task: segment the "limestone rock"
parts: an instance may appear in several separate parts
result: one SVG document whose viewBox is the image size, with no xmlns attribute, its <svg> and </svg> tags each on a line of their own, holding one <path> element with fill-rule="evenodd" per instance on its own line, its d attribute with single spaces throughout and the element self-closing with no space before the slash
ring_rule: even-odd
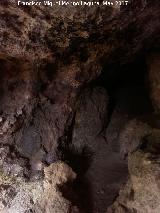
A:
<svg viewBox="0 0 160 213">
<path fill-rule="evenodd" d="M 69 149 L 70 156 L 65 160 L 69 160 L 72 166 L 77 172 L 77 178 L 79 181 L 77 187 L 77 195 L 78 193 L 83 206 L 84 212 L 103 213 L 106 209 L 113 201 L 115 196 L 117 196 L 119 190 L 122 184 L 126 182 L 127 167 L 126 163 L 121 159 L 119 154 L 113 152 L 103 136 L 103 131 L 105 128 L 105 123 L 108 118 L 108 103 L 109 99 L 107 93 L 103 88 L 98 87 L 96 88 L 86 89 L 80 96 L 74 122 L 72 136 L 71 141 L 69 145 L 70 151 Z M 87 195 L 85 194 L 85 190 L 89 191 Z"/>
<path fill-rule="evenodd" d="M 96 212 L 104 212 L 108 206 L 112 203 L 120 188 L 125 181 L 127 172 L 126 162 L 121 158 L 117 144 L 119 137 L 122 145 L 122 151 L 124 155 L 130 153 L 132 158 L 142 136 L 148 134 L 148 127 L 142 126 L 142 133 L 134 123 L 125 126 L 128 121 L 133 118 L 123 104 L 127 94 L 119 105 L 114 108 L 112 116 L 108 109 L 108 96 L 104 90 L 88 84 L 100 75 L 105 64 L 110 65 L 114 64 L 120 66 L 134 60 L 143 52 L 150 51 L 152 47 L 159 47 L 160 15 L 159 11 L 160 5 L 160 0 L 133 0 L 125 7 L 105 6 L 100 2 L 92 7 L 80 6 L 76 7 L 71 5 L 62 8 L 59 4 L 54 7 L 17 5 L 17 0 L 0 0 L 0 132 L 0 167 L 2 171 L 0 188 L 1 192 L 0 207 L 2 211 L 19 213 L 27 211 L 44 212 L 79 212 L 78 208 L 65 198 L 57 185 L 62 185 L 68 181 L 72 181 L 75 177 L 74 172 L 65 164 L 58 161 L 57 151 L 61 144 L 74 151 L 77 159 L 67 159 L 77 171 L 77 165 L 84 164 L 84 171 L 78 171 L 78 179 L 86 180 L 88 189 L 93 189 L 93 201 L 91 190 L 89 192 L 90 197 L 81 196 L 85 202 L 85 206 Z M 157 58 L 152 64 L 150 75 L 152 91 L 151 95 L 154 106 L 159 107 L 159 93 L 158 82 L 159 78 L 157 70 Z M 81 153 L 87 155 L 82 147 L 89 147 L 89 155 L 84 159 Z M 110 122 L 106 135 L 102 134 L 108 123 Z M 114 144 L 116 151 L 111 149 L 110 144 Z M 136 132 L 138 133 L 137 138 L 132 137 Z M 46 176 L 42 178 L 43 169 Z M 133 171 L 129 162 L 129 170 Z M 85 90 L 86 86 L 93 89 Z M 135 158 L 140 158 L 138 153 Z M 138 197 L 138 202 L 143 203 Z M 136 203 L 136 209 L 140 208 Z M 50 166 L 45 168 L 46 164 Z"/>
<path fill-rule="evenodd" d="M 152 128 L 146 123 L 144 123 L 135 119 L 130 121 L 129 121 L 124 127 L 121 131 L 119 135 L 118 142 L 120 145 L 120 151 L 123 157 L 124 157 L 131 153 L 135 151 L 142 145 L 143 141 L 143 139 L 151 134 L 152 130 Z"/>
<path fill-rule="evenodd" d="M 159 183 L 159 179 L 158 177 L 160 172 L 159 167 L 159 146 L 160 130 L 153 130 L 152 134 L 147 137 L 146 140 L 139 150 L 130 155 L 129 156 L 128 162 L 129 174 L 129 178 L 128 182 L 124 188 L 120 192 L 119 196 L 113 205 L 106 211 L 109 213 L 115 212 L 120 213 L 128 212 L 147 213 L 158 213 L 160 210 L 160 206 L 159 202 L 160 196 Z"/>
<path fill-rule="evenodd" d="M 72 181 L 76 178 L 76 174 L 73 172 L 71 168 L 62 162 L 58 162 L 54 164 L 52 164 L 44 169 L 44 173 L 45 177 L 43 186 L 44 188 L 44 192 L 42 198 L 35 207 L 34 210 L 35 212 L 50 213 L 52 212 L 59 213 L 78 212 L 78 211 L 77 207 L 73 206 L 72 205 L 69 201 L 64 198 L 58 188 L 58 185 L 62 185 L 68 182 Z"/>
<path fill-rule="evenodd" d="M 99 87 L 91 89 L 86 89 L 81 96 L 79 100 L 78 106 L 75 117 L 73 133 L 72 143 L 75 148 L 75 149 L 79 150 L 86 146 L 93 152 L 97 149 L 98 142 L 96 140 L 102 131 L 103 131 L 105 123 L 107 120 L 107 116 L 108 100 L 109 102 L 107 92 L 102 88 Z"/>
<path fill-rule="evenodd" d="M 44 168 L 44 181 L 42 178 L 38 180 L 34 181 L 27 181 L 21 177 L 15 177 L 12 175 L 8 174 L 1 170 L 0 179 L 0 212 L 5 213 L 23 213 L 32 211 L 38 213 L 50 213 L 54 212 L 60 213 L 60 212 L 64 213 L 73 212 L 78 212 L 77 206 L 72 206 L 72 204 L 62 196 L 62 194 L 59 190 L 58 186 L 63 184 L 69 181 L 73 181 L 76 177 L 76 175 L 69 166 L 61 162 L 56 162 L 58 163 L 52 164 L 48 167 Z"/>
</svg>

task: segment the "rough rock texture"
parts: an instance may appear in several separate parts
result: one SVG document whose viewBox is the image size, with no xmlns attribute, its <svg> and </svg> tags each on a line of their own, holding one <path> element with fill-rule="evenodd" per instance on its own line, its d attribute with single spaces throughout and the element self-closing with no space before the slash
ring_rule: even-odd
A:
<svg viewBox="0 0 160 213">
<path fill-rule="evenodd" d="M 116 89 L 115 93 L 112 95 L 113 103 L 114 101 L 113 111 L 110 116 L 109 122 L 107 127 L 105 131 L 105 136 L 107 141 L 112 147 L 112 149 L 118 152 L 122 147 L 125 142 L 125 138 L 134 136 L 135 132 L 137 135 L 138 138 L 145 127 L 147 130 L 147 126 L 142 127 L 143 123 L 141 127 L 141 122 L 135 120 L 135 118 L 146 121 L 150 119 L 146 117 L 151 114 L 148 97 L 146 97 L 146 95 L 141 87 L 142 86 L 137 86 L 136 83 L 133 85 L 131 85 L 130 81 L 127 81 L 127 85 L 121 87 Z M 134 144 L 135 142 L 131 138 L 130 139 L 130 143 Z M 120 139 L 120 137 L 122 137 L 124 131 L 126 132 L 126 136 L 124 132 L 124 138 Z M 123 146 L 127 149 L 127 147 Z M 131 132 L 133 131 L 134 133 Z"/>
<path fill-rule="evenodd" d="M 2 1 L 0 4 L 1 20 L 0 18 L 1 51 L 0 55 L 1 81 L 1 128 L 0 135 L 2 143 L 13 144 L 14 142 L 19 153 L 27 157 L 31 156 L 38 152 L 41 153 L 40 159 L 46 158 L 53 162 L 56 156 L 49 157 L 55 150 L 64 133 L 70 124 L 75 110 L 77 96 L 82 86 L 94 79 L 100 74 L 103 65 L 107 60 L 110 63 L 124 63 L 132 58 L 145 48 L 147 42 L 147 49 L 151 46 L 150 38 L 152 38 L 153 44 L 157 37 L 159 29 L 159 12 L 157 9 L 159 5 L 159 1 L 149 2 L 148 0 L 145 5 L 143 0 L 139 3 L 135 0 L 127 7 L 120 8 L 103 6 L 81 7 L 73 7 L 70 5 L 62 8 L 58 6 L 52 8 L 41 6 L 34 7 L 22 6 L 17 6 L 17 1 Z M 123 35 L 130 31 L 127 38 Z M 148 18 L 152 14 L 152 19 Z"/>
<path fill-rule="evenodd" d="M 114 212 L 118 213 L 129 212 L 154 213 L 158 213 L 160 210 L 159 200 L 160 196 L 159 185 L 159 178 L 158 178 L 160 170 L 159 169 L 159 147 L 160 131 L 154 128 L 152 132 L 149 136 L 145 137 L 145 141 L 144 141 L 139 150 L 129 155 L 128 162 L 129 175 L 129 179 L 125 187 L 120 192 L 119 196 L 113 205 L 113 206 L 108 209 L 107 213 Z"/>
<path fill-rule="evenodd" d="M 145 0 L 137 1 L 138 0 L 130 1 L 132 5 L 129 5 L 127 13 L 124 13 L 125 8 L 124 6 L 120 12 L 120 8 L 116 7 L 104 7 L 95 5 L 91 7 L 74 7 L 71 5 L 63 8 L 57 5 L 52 7 L 39 6 L 35 7 L 17 6 L 17 0 L 11 1 L 1 1 L 1 52 L 12 57 L 26 57 L 32 60 L 38 58 L 50 60 L 57 57 L 59 53 L 67 53 L 74 45 L 75 50 L 80 48 L 81 51 L 89 51 L 88 60 L 81 64 L 85 66 L 86 65 L 94 60 L 97 55 L 96 62 L 102 56 L 104 49 L 108 56 L 117 49 L 124 54 L 122 58 L 128 54 L 133 54 L 142 48 L 146 41 L 150 41 L 150 38 L 156 38 L 159 30 L 159 9 L 158 11 L 159 1 L 143 1 Z M 127 29 L 131 28 L 131 32 L 127 38 L 123 36 Z M 74 41 L 79 43 L 78 47 L 75 47 Z M 98 52 L 98 46 L 104 47 Z M 77 60 L 71 63 L 76 65 L 78 62 Z M 121 42 L 116 39 L 120 36 Z M 152 16 L 152 19 L 149 19 L 148 16 Z M 9 18 L 12 22 L 8 23 Z M 102 40 L 106 37 L 106 41 Z M 129 52 L 130 48 L 134 48 Z M 121 30 L 119 27 L 121 23 Z M 77 70 L 78 72 L 79 67 L 78 65 Z M 97 50 L 99 55 L 96 54 Z M 154 15 L 152 12 L 154 9 Z"/>
<path fill-rule="evenodd" d="M 102 88 L 99 87 L 91 89 L 86 89 L 79 99 L 79 101 L 77 109 L 75 115 L 74 125 L 73 128 L 72 143 L 75 149 L 80 150 L 85 147 L 89 148 L 91 152 L 95 152 L 97 149 L 98 144 L 98 140 L 96 140 L 101 134 L 104 128 L 105 122 L 107 122 L 108 110 L 108 96 L 106 92 L 107 91 Z"/>
<path fill-rule="evenodd" d="M 56 212 L 105 212 L 108 206 L 112 203 L 126 179 L 127 172 L 126 161 L 120 157 L 129 155 L 129 183 L 135 184 L 133 190 L 138 194 L 144 182 L 144 176 L 140 177 L 136 174 L 136 178 L 132 180 L 133 167 L 138 166 L 143 169 L 143 161 L 147 161 L 145 150 L 135 151 L 143 146 L 143 138 L 150 137 L 151 129 L 147 123 L 137 122 L 137 117 L 150 112 L 145 109 L 145 102 L 140 111 L 134 110 L 135 105 L 139 108 L 138 100 L 143 100 L 144 93 L 134 84 L 132 88 L 128 87 L 121 88 L 115 95 L 107 93 L 104 89 L 95 86 L 94 80 L 101 74 L 102 70 L 107 73 L 110 66 L 118 67 L 114 73 L 122 72 L 118 68 L 127 63 L 132 62 L 142 55 L 159 47 L 160 17 L 160 0 L 132 0 L 128 6 L 116 7 L 108 7 L 101 4 L 90 7 L 84 6 L 74 7 L 70 5 L 63 7 L 57 5 L 54 7 L 17 5 L 17 0 L 2 0 L 0 4 L 0 137 L 0 203 L 0 208 L 7 212 L 26 212 L 31 208 L 33 212 L 45 212 L 49 213 Z M 158 112 L 159 108 L 159 67 L 158 56 L 154 56 L 149 59 L 149 79 L 153 105 Z M 155 162 L 155 153 L 152 149 L 151 154 L 153 158 L 150 165 L 153 165 L 153 175 L 149 167 L 146 167 L 148 178 L 153 178 L 158 169 Z M 76 194 L 68 193 L 70 184 L 66 182 L 75 179 L 75 173 L 66 164 L 59 162 L 59 158 L 68 163 L 77 174 L 77 178 L 71 185 Z M 137 195 L 135 209 L 141 213 L 145 201 Z M 151 185 L 145 185 L 146 200 L 150 206 L 146 192 Z M 153 122 L 159 128 L 158 116 Z M 137 179 L 141 184 L 140 189 L 136 189 Z M 151 191 L 153 196 L 158 196 L 158 187 L 155 192 Z M 115 104 L 111 104 L 112 95 L 116 99 Z M 146 207 L 148 212 L 152 212 L 155 208 Z M 65 182 L 67 185 L 57 187 L 57 181 L 60 186 Z M 136 159 L 140 159 L 141 164 L 137 163 Z M 43 183 L 43 170 L 45 174 Z M 159 199 L 155 197 L 155 202 Z M 160 207 L 155 207 L 156 211 Z M 139 99 L 135 99 L 138 95 Z"/>
<path fill-rule="evenodd" d="M 152 128 L 146 123 L 144 123 L 140 121 L 136 120 L 131 120 L 126 124 L 122 130 L 119 135 L 119 139 L 118 141 L 120 145 L 120 152 L 123 157 L 125 157 L 129 154 L 133 152 L 139 148 L 142 144 L 143 142 L 143 138 L 144 138 L 151 134 L 152 130 Z"/>
<path fill-rule="evenodd" d="M 72 181 L 76 178 L 76 174 L 72 170 L 71 168 L 62 162 L 58 162 L 56 163 L 44 168 L 44 180 L 42 179 L 27 182 L 24 177 L 22 178 L 7 174 L 6 172 L 1 172 L 0 177 L 1 194 L 0 197 L 0 212 L 5 213 L 19 213 L 34 212 L 41 213 L 50 212 L 61 213 L 59 212 L 66 213 L 70 212 L 74 213 L 78 212 L 77 206 L 72 206 L 70 202 L 64 198 L 59 190 L 58 185 L 62 185 L 68 181 Z"/>
<path fill-rule="evenodd" d="M 84 153 L 84 157 L 80 161 L 74 162 L 75 170 L 77 169 L 79 189 L 81 192 L 81 197 L 82 203 L 86 212 L 101 213 L 105 212 L 107 208 L 113 201 L 117 195 L 119 190 L 122 185 L 126 181 L 127 167 L 126 163 L 120 157 L 120 155 L 112 151 L 110 146 L 108 146 L 106 141 L 102 134 L 105 127 L 105 122 L 107 122 L 108 101 L 108 96 L 103 88 L 86 89 L 81 96 L 79 102 L 79 106 L 76 111 L 72 137 L 72 141 L 70 145 L 71 151 L 78 154 Z M 85 193 L 85 188 L 88 188 L 88 196 L 91 192 L 91 195 L 86 197 L 84 193 Z M 79 170 L 80 167 L 83 170 Z"/>
<path fill-rule="evenodd" d="M 44 188 L 44 193 L 42 194 L 42 198 L 37 202 L 34 208 L 33 208 L 35 212 L 43 212 L 41 213 L 48 212 L 63 213 L 67 213 L 69 212 L 74 213 L 79 212 L 76 206 L 72 206 L 70 202 L 64 198 L 58 188 L 58 186 L 62 185 L 68 182 L 72 182 L 76 177 L 76 175 L 69 166 L 65 164 L 62 162 L 58 162 L 54 164 L 52 164 L 44 169 L 44 176 L 45 174 L 43 186 Z"/>
</svg>

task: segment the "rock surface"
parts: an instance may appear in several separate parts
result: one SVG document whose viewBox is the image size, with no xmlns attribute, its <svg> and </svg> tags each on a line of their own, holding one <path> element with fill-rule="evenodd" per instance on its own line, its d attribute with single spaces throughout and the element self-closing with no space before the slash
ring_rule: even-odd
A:
<svg viewBox="0 0 160 213">
<path fill-rule="evenodd" d="M 108 73 L 110 67 L 116 66 L 115 75 L 121 76 L 121 66 L 134 61 L 139 57 L 146 58 L 149 71 L 148 78 L 152 103 L 156 111 L 159 112 L 159 55 L 152 50 L 159 48 L 160 16 L 160 4 L 159 0 L 152 1 L 148 0 L 131 0 L 128 6 L 105 6 L 101 3 L 90 7 L 84 6 L 77 7 L 69 5 L 63 8 L 57 5 L 54 7 L 17 5 L 17 0 L 1 0 L 0 5 L 0 143 L 0 208 L 2 212 L 24 213 L 28 212 L 65 213 L 71 212 L 98 213 L 105 212 L 115 199 L 126 180 L 128 159 L 129 180 L 113 205 L 108 211 L 118 212 L 159 213 L 159 184 L 158 180 L 159 170 L 158 166 L 159 130 L 155 130 L 160 124 L 158 115 L 154 117 L 148 109 L 145 100 L 146 94 L 141 90 L 146 89 L 144 85 L 137 87 L 136 82 L 130 88 L 127 76 L 127 87 L 118 88 L 115 95 L 108 92 L 103 88 L 97 87 L 95 80 L 101 75 L 102 71 Z M 152 116 L 149 122 L 145 122 L 142 116 Z M 136 68 L 142 73 L 139 64 Z M 114 97 L 115 104 L 111 103 Z M 142 198 L 142 189 L 145 194 Z M 139 79 L 139 73 L 135 77 Z M 139 102 L 143 103 L 142 108 Z"/>
<path fill-rule="evenodd" d="M 151 134 L 145 138 L 144 144 L 142 144 L 140 149 L 129 155 L 128 162 L 129 175 L 129 179 L 125 187 L 120 192 L 119 196 L 113 205 L 113 206 L 108 209 L 107 213 L 115 212 L 120 213 L 127 212 L 158 213 L 160 210 L 159 200 L 160 196 L 158 175 L 159 177 L 159 149 L 158 151 L 159 143 L 160 131 L 154 128 Z"/>
<path fill-rule="evenodd" d="M 154 42 L 157 37 L 159 28 L 159 12 L 157 9 L 159 5 L 159 1 L 150 2 L 138 1 L 133 1 L 126 7 L 121 8 L 102 6 L 103 5 L 88 7 L 74 7 L 70 5 L 62 8 L 58 6 L 52 8 L 43 6 L 18 6 L 16 1 L 11 1 L 7 0 L 0 3 L 0 7 L 1 17 L 0 21 L 1 51 L 0 55 L 1 83 L 1 105 L 0 110 L 1 116 L 0 131 L 2 144 L 12 144 L 15 142 L 17 151 L 26 157 L 34 155 L 35 152 L 44 153 L 41 158 L 52 155 L 58 145 L 59 141 L 68 127 L 75 111 L 77 97 L 82 87 L 99 75 L 105 62 L 123 64 L 127 60 L 133 60 L 136 54 L 144 50 L 146 41 L 148 49 L 151 45 L 150 38 Z M 123 35 L 129 30 L 128 39 Z M 152 19 L 147 18 L 152 15 Z M 118 52 L 120 57 L 116 57 Z M 30 144 L 27 148 L 25 144 Z M 52 157 L 52 161 L 57 157 Z"/>
<path fill-rule="evenodd" d="M 82 202 L 86 211 L 87 212 L 100 213 L 104 213 L 107 208 L 113 201 L 117 195 L 123 183 L 125 183 L 127 175 L 127 166 L 125 161 L 116 152 L 112 151 L 110 146 L 108 146 L 107 142 L 103 136 L 103 131 L 105 127 L 105 123 L 108 117 L 108 96 L 103 88 L 99 88 L 89 89 L 85 90 L 81 96 L 79 102 L 79 106 L 76 111 L 72 137 L 71 148 L 73 152 L 79 154 L 83 153 L 89 156 L 88 157 L 84 155 L 84 158 L 80 161 L 74 164 L 76 170 L 79 166 L 82 170 L 77 170 L 79 190 L 83 192 L 85 186 L 88 188 L 92 196 L 86 198 L 81 195 Z"/>
<path fill-rule="evenodd" d="M 159 53 L 155 53 L 151 55 L 148 61 L 149 76 L 150 90 L 151 88 L 150 93 L 151 97 L 153 106 L 154 106 L 156 112 L 159 113 L 160 107 L 159 97 L 160 93 L 160 87 L 159 89 L 160 81 L 160 68 L 159 70 L 160 64 L 160 57 Z"/>
<path fill-rule="evenodd" d="M 35 181 L 27 181 L 23 178 L 19 178 L 12 175 L 6 174 L 5 172 L 0 174 L 0 184 L 1 188 L 0 203 L 0 212 L 5 213 L 16 213 L 37 212 L 41 213 L 50 212 L 61 213 L 67 212 L 65 213 L 72 212 L 78 212 L 77 206 L 72 206 L 70 202 L 63 198 L 61 193 L 58 188 L 59 185 L 62 185 L 68 181 L 72 181 L 76 178 L 76 174 L 67 165 L 62 162 L 56 162 L 58 163 L 52 164 L 48 167 L 44 168 L 44 180 L 40 179 Z"/>
</svg>

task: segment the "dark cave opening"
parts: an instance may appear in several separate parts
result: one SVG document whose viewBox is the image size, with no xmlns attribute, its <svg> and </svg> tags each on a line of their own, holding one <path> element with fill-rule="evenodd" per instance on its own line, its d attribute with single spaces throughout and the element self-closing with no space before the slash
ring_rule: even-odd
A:
<svg viewBox="0 0 160 213">
<path fill-rule="evenodd" d="M 77 108 L 69 123 L 71 124 L 65 129 L 65 132 L 59 141 L 57 153 L 53 152 L 49 153 L 52 157 L 51 163 L 56 163 L 59 159 L 69 165 L 77 175 L 76 179 L 72 183 L 70 182 L 57 186 L 63 197 L 70 201 L 74 205 L 78 207 L 83 213 L 104 213 L 109 206 L 113 204 L 118 195 L 120 190 L 125 184 L 128 177 L 127 158 L 123 159 L 120 150 L 119 138 L 114 136 L 120 133 L 120 128 L 124 126 L 128 121 L 137 118 L 146 121 L 150 115 L 149 122 L 158 125 L 152 115 L 153 111 L 152 105 L 149 96 L 149 91 L 147 75 L 147 65 L 144 57 L 139 57 L 134 61 L 124 65 L 106 63 L 100 76 L 86 87 L 91 91 L 87 97 L 91 102 L 88 109 L 83 108 L 82 112 L 76 112 L 80 109 Z M 88 132 L 82 131 L 78 137 L 82 137 L 83 139 L 80 147 L 75 143 L 74 136 L 74 132 L 78 125 L 75 118 L 79 114 L 84 114 L 84 124 L 90 118 L 95 116 L 99 117 L 99 115 L 95 115 L 94 106 L 99 109 L 101 102 L 96 101 L 97 96 L 104 96 L 104 90 L 108 96 L 107 109 L 107 113 L 102 112 L 100 114 L 103 118 L 102 126 L 95 136 L 95 139 L 91 138 L 88 139 Z M 18 161 L 21 161 L 26 170 L 22 175 L 28 180 L 41 179 L 43 176 L 43 172 L 39 171 L 32 171 L 32 167 L 28 166 L 31 162 L 29 157 L 25 158 L 23 155 L 18 155 L 19 146 L 23 147 L 25 144 L 16 144 L 13 151 L 15 154 L 14 159 L 19 158 Z M 35 143 L 36 135 L 40 132 L 35 128 L 34 119 L 35 113 L 38 108 L 35 108 L 33 119 L 28 125 L 34 129 L 32 130 L 28 130 L 30 135 L 35 134 L 34 138 L 27 136 L 26 138 L 26 145 L 23 152 L 27 153 L 28 149 L 32 149 L 32 144 L 38 144 L 39 147 L 39 137 Z M 49 167 L 50 163 L 46 162 L 48 151 L 43 148 L 43 152 L 37 155 L 39 160 L 34 162 L 36 166 L 41 160 L 44 165 Z M 52 81 L 53 77 L 51 71 L 54 66 L 49 64 L 47 67 L 47 81 Z M 85 128 L 94 128 L 94 120 L 91 120 Z M 101 88 L 95 97 L 91 95 L 95 88 Z M 92 151 L 92 144 L 86 140 L 94 140 L 93 145 L 94 149 Z M 88 105 L 85 101 L 81 101 L 77 104 Z M 87 118 L 84 110 L 88 113 L 92 112 Z M 145 141 L 140 147 L 146 149 L 145 145 Z M 31 139 L 31 147 L 29 147 L 28 139 Z M 86 88 L 82 88 L 81 93 L 83 94 Z M 79 94 L 83 100 L 83 95 Z M 37 121 L 39 126 L 39 116 Z M 54 105 L 52 101 L 49 102 Z"/>
<path fill-rule="evenodd" d="M 113 120 L 115 111 L 122 119 L 127 115 L 127 120 L 139 117 L 142 121 L 147 116 L 153 113 L 152 105 L 149 96 L 149 91 L 147 77 L 147 68 L 145 59 L 142 55 L 134 61 L 124 65 L 106 63 L 100 76 L 86 87 L 94 91 L 94 88 L 99 87 L 106 91 L 109 97 L 107 105 L 108 109 L 106 114 L 102 114 L 104 125 L 96 136 L 95 142 L 100 144 L 100 147 L 95 146 L 95 151 L 91 149 L 90 145 L 82 144 L 82 147 L 78 147 L 73 140 L 73 133 L 77 125 L 75 121 L 75 116 L 74 115 L 70 127 L 66 129 L 65 137 L 64 134 L 59 144 L 57 153 L 58 156 L 55 161 L 61 160 L 67 163 L 77 174 L 76 180 L 72 183 L 68 182 L 67 184 L 61 185 L 60 184 L 59 189 L 62 193 L 63 197 L 70 201 L 85 213 L 103 213 L 114 201 L 118 195 L 120 188 L 126 183 L 128 174 L 127 163 L 127 159 L 122 159 L 117 137 L 113 144 L 111 139 L 117 131 L 119 133 L 119 127 L 122 123 L 118 123 L 117 129 L 113 130 L 112 121 Z M 45 80 L 51 82 L 54 76 L 54 74 L 50 71 L 56 67 L 52 64 L 46 65 L 46 73 L 47 75 Z M 25 153 L 29 149 L 28 142 L 28 135 L 27 138 Z M 46 163 L 46 151 L 43 155 L 43 163 Z M 40 174 L 41 179 L 41 172 L 37 171 L 37 172 L 34 171 L 29 173 Z M 111 128 L 111 134 L 106 131 Z M 35 137 L 31 143 L 35 144 Z M 95 104 L 93 100 L 90 107 Z M 30 163 L 24 163 L 25 167 Z M 83 93 L 85 89 L 84 87 L 81 92 Z M 82 134 L 78 137 L 83 137 L 83 131 Z M 94 112 L 90 116 L 94 117 Z M 34 126 L 34 122 L 29 124 Z M 37 129 L 33 131 L 37 134 Z M 33 134 L 32 129 L 29 134 Z M 55 152 L 50 154 L 55 156 Z M 27 168 L 28 172 L 32 168 Z M 116 117 L 115 119 L 119 120 L 119 117 Z M 90 123 L 92 129 L 93 123 Z M 97 95 L 102 95 L 101 92 Z M 47 88 L 43 87 L 42 90 Z M 50 102 L 54 105 L 55 103 Z"/>
<path fill-rule="evenodd" d="M 1 45 L 0 58 L 0 212 L 31 213 L 123 213 L 160 212 L 160 191 L 159 187 L 160 163 L 160 69 L 159 37 L 160 33 L 160 0 L 131 0 L 123 6 L 124 1 L 103 2 L 90 6 L 80 4 L 74 5 L 70 1 L 62 9 L 57 3 L 51 7 L 43 4 L 22 6 L 11 0 L 5 0 L 6 4 L 0 3 L 0 9 L 2 13 L 0 21 L 0 41 Z"/>
<path fill-rule="evenodd" d="M 75 200 L 70 194 L 67 194 L 66 185 L 61 187 L 61 189 L 63 196 L 70 200 L 85 212 L 89 213 L 98 212 L 104 212 L 105 209 L 112 204 L 118 195 L 119 191 L 126 181 L 128 176 L 127 163 L 127 159 L 122 160 L 122 157 L 120 153 L 120 149 L 117 137 L 113 144 L 109 144 L 110 137 L 114 136 L 115 132 L 121 127 L 119 123 L 118 129 L 113 130 L 115 127 L 110 124 L 113 119 L 114 121 L 114 111 L 118 112 L 118 116 L 120 116 L 122 120 L 127 114 L 127 120 L 125 117 L 124 122 L 138 117 L 141 120 L 149 115 L 152 115 L 153 111 L 152 105 L 149 96 L 149 92 L 147 76 L 147 68 L 145 59 L 142 55 L 134 61 L 124 65 L 114 64 L 110 65 L 106 64 L 101 75 L 93 82 L 89 86 L 90 88 L 101 87 L 105 89 L 109 95 L 108 112 L 107 116 L 108 120 L 106 119 L 105 125 L 101 133 L 101 137 L 105 137 L 105 143 L 108 144 L 101 149 L 107 150 L 106 153 L 109 157 L 97 163 L 98 164 L 93 164 L 97 167 L 101 167 L 101 163 L 107 165 L 105 172 L 97 169 L 100 175 L 96 174 L 99 178 L 98 181 L 103 183 L 104 174 L 108 177 L 104 183 L 104 184 L 113 186 L 106 187 L 103 194 L 97 196 L 94 190 L 95 185 L 94 178 L 87 176 L 88 171 L 90 171 L 92 166 L 92 161 L 96 158 L 96 154 L 92 153 L 88 159 L 83 152 L 70 148 L 75 145 L 71 143 L 69 150 L 63 150 L 65 153 L 63 160 L 67 162 L 77 173 L 77 179 L 70 185 L 77 196 Z M 105 133 L 107 128 L 111 129 L 112 134 Z M 119 186 L 115 188 L 114 183 Z M 116 176 L 120 179 L 118 180 L 115 176 Z M 96 142 L 101 142 L 101 140 Z"/>
<path fill-rule="evenodd" d="M 151 113 L 153 112 L 152 106 L 149 95 L 149 88 L 147 76 L 147 69 L 146 60 L 144 56 L 137 57 L 134 61 L 123 65 L 117 64 L 106 64 L 103 69 L 102 73 L 98 79 L 96 79 L 95 84 L 104 87 L 107 91 L 111 99 L 112 105 L 116 105 L 119 100 L 124 107 L 124 110 L 128 112 L 129 114 L 133 116 Z"/>
</svg>

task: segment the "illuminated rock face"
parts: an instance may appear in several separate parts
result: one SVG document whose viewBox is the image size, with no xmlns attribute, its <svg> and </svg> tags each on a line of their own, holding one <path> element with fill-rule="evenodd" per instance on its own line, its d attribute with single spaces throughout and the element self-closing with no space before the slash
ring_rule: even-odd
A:
<svg viewBox="0 0 160 213">
<path fill-rule="evenodd" d="M 11 212 L 16 213 L 29 212 L 33 211 L 34 212 L 60 212 L 62 213 L 70 211 L 74 212 L 78 212 L 78 208 L 76 206 L 72 206 L 71 202 L 62 197 L 62 194 L 58 190 L 58 186 L 65 184 L 68 181 L 73 181 L 76 177 L 76 175 L 69 166 L 62 162 L 58 161 L 58 162 L 44 169 L 44 179 L 35 181 L 25 182 L 25 179 L 22 178 L 16 179 L 16 176 L 8 176 L 4 173 L 1 173 L 0 181 L 1 187 L 3 183 L 3 187 L 1 189 L 0 204 L 1 202 L 0 211 L 3 212 Z"/>
<path fill-rule="evenodd" d="M 116 212 L 144 212 L 159 212 L 160 208 L 159 201 L 160 193 L 158 185 L 159 185 L 158 174 L 159 176 L 159 162 L 158 164 L 159 159 L 158 155 L 159 140 L 160 134 L 159 129 L 154 129 L 150 135 L 146 137 L 145 144 L 142 144 L 141 148 L 135 152 L 129 155 L 128 162 L 129 175 L 129 179 L 125 187 L 120 191 L 119 196 L 114 203 L 108 210 L 109 213 Z"/>
<path fill-rule="evenodd" d="M 0 197 L 0 209 L 13 212 L 14 199 L 20 199 L 25 206 L 20 212 L 30 211 L 45 212 L 44 206 L 47 205 L 47 212 L 53 212 L 52 201 L 56 202 L 55 207 L 57 212 L 84 212 L 103 213 L 112 204 L 120 189 L 125 182 L 128 174 L 127 163 L 129 170 L 129 181 L 124 190 L 129 190 L 131 180 L 136 185 L 136 180 L 132 180 L 132 171 L 130 171 L 131 159 L 137 156 L 147 137 L 160 127 L 159 115 L 153 115 L 152 105 L 155 111 L 159 113 L 160 104 L 159 91 L 159 60 L 160 4 L 159 0 L 151 1 L 147 0 L 143 1 L 133 0 L 126 6 L 119 7 L 114 3 L 111 7 L 101 4 L 90 6 L 61 6 L 57 4 L 53 7 L 41 5 L 31 6 L 17 5 L 18 1 L 0 1 L 0 136 L 0 190 L 4 197 Z M 35 191 L 41 195 L 47 195 L 42 186 L 45 179 L 44 174 L 49 165 L 55 166 L 56 171 L 60 170 L 62 175 L 69 171 L 72 176 L 62 182 L 54 183 L 54 189 L 50 191 L 50 201 L 36 197 L 33 203 L 27 200 L 36 196 Z M 138 203 L 135 209 L 141 213 L 142 199 L 136 198 Z M 21 191 L 21 184 L 25 189 L 23 194 L 16 198 L 15 194 Z M 119 199 L 116 204 L 110 208 L 119 210 Z M 46 181 L 47 190 L 50 190 L 50 183 Z M 58 160 L 65 161 L 70 167 L 63 163 Z M 141 178 L 140 182 L 146 184 Z M 138 189 L 134 189 L 138 195 Z M 26 203 L 23 202 L 26 195 Z M 67 180 L 73 182 L 68 184 Z M 131 205 L 125 202 L 126 206 Z M 53 195 L 55 191 L 55 201 Z"/>
</svg>

